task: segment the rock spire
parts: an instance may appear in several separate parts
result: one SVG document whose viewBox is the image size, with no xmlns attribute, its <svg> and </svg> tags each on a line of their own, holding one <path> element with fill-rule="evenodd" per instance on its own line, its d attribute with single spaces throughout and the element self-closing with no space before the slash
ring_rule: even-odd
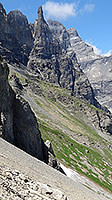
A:
<svg viewBox="0 0 112 200">
<path fill-rule="evenodd" d="M 41 5 L 38 9 L 38 20 L 44 20 L 43 12 L 42 7 Z"/>
</svg>

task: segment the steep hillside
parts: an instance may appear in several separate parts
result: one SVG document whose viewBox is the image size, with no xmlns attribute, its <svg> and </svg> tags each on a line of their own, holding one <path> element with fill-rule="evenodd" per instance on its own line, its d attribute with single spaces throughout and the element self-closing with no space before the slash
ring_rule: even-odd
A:
<svg viewBox="0 0 112 200">
<path fill-rule="evenodd" d="M 31 109 L 29 105 L 21 96 L 16 94 L 9 85 L 8 80 L 9 69 L 6 62 L 1 58 L 0 59 L 0 109 L 0 136 L 6 140 L 22 149 L 33 156 L 34 156 L 46 162 L 47 162 L 46 157 L 44 150 L 44 145 L 35 116 Z"/>
<path fill-rule="evenodd" d="M 41 81 L 36 76 L 26 73 L 25 75 L 25 71 L 14 72 L 14 70 L 12 67 L 11 74 L 10 82 L 13 86 L 17 92 L 21 93 L 22 97 L 30 103 L 30 105 L 35 113 L 39 124 L 39 128 L 41 132 L 44 141 L 49 140 L 51 141 L 55 154 L 59 161 L 65 165 L 73 169 L 78 171 L 78 172 L 87 176 L 97 183 L 111 191 L 112 181 L 111 183 L 112 163 L 112 156 L 111 158 L 112 150 L 112 123 L 109 115 L 91 105 L 91 106 L 84 101 L 79 100 L 71 95 L 70 97 L 70 92 L 65 89 L 59 87 L 49 83 Z M 17 76 L 23 85 L 23 90 L 18 90 L 14 83 L 12 76 L 14 74 Z"/>
<path fill-rule="evenodd" d="M 7 199 L 9 198 L 22 200 L 22 199 L 43 200 L 79 200 L 111 200 L 111 195 L 103 189 L 92 183 L 88 180 L 83 181 L 83 177 L 80 176 L 80 180 L 82 180 L 82 182 L 75 180 L 74 181 L 56 170 L 55 170 L 39 160 L 32 157 L 23 151 L 8 143 L 0 138 L 0 181 L 1 185 L 0 192 L 0 199 Z"/>
<path fill-rule="evenodd" d="M 110 111 L 112 111 L 112 56 L 106 57 L 107 56 L 102 56 L 95 54 L 93 48 L 84 42 L 82 40 L 79 36 L 77 32 L 74 28 L 72 28 L 68 30 L 68 32 L 70 37 L 70 41 L 72 48 L 76 54 L 78 61 L 81 67 L 87 76 L 94 89 L 95 95 L 95 96 L 100 103 L 105 106 L 107 106 Z"/>
<path fill-rule="evenodd" d="M 43 141 L 50 140 L 53 146 L 54 153 L 58 159 L 58 161 L 82 174 L 112 192 L 112 121 L 109 114 L 100 109 L 102 107 L 95 98 L 95 95 L 92 87 L 88 79 L 80 67 L 76 55 L 70 43 L 70 33 L 68 33 L 63 25 L 56 21 L 49 20 L 47 24 L 43 15 L 42 7 L 39 7 L 38 12 L 38 20 L 36 20 L 34 25 L 32 24 L 29 25 L 25 16 L 19 11 L 12 11 L 7 15 L 2 5 L 0 3 L 0 21 L 2 29 L 0 33 L 0 54 L 4 57 L 0 57 L 0 127 L 0 133 L 3 138 L 32 155 L 47 163 L 60 168 L 59 164 L 54 157 L 51 156 L 51 152 L 48 152 L 48 148 Z M 88 47 L 88 51 L 92 58 L 93 50 Z M 10 69 L 10 74 L 8 78 L 9 71 L 8 66 Z M 4 56 L 9 64 L 7 65 Z M 75 30 L 76 37 L 78 37 L 77 33 Z"/>
</svg>

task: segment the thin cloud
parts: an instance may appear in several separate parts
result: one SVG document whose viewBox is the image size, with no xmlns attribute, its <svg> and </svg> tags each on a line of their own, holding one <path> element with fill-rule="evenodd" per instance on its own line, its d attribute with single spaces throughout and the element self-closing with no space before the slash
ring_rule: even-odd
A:
<svg viewBox="0 0 112 200">
<path fill-rule="evenodd" d="M 63 3 L 59 2 L 61 3 L 51 1 L 47 1 L 43 6 L 43 9 L 45 13 L 47 19 L 48 18 L 52 17 L 55 18 L 60 19 L 64 19 L 64 20 L 71 16 L 75 16 L 77 15 L 76 8 L 76 4 L 74 3 Z"/>
<path fill-rule="evenodd" d="M 89 12 L 93 12 L 95 7 L 95 5 L 93 4 L 86 4 L 84 7 L 84 11 Z"/>
<path fill-rule="evenodd" d="M 87 44 L 92 47 L 93 47 L 94 53 L 98 55 L 105 56 L 109 57 L 110 56 L 112 55 L 112 50 L 109 50 L 107 53 L 103 54 L 102 50 L 98 49 L 95 45 L 91 44 L 86 41 L 86 45 Z"/>
<path fill-rule="evenodd" d="M 112 50 L 110 50 L 105 54 L 103 55 L 106 56 L 108 57 L 112 55 Z"/>
<path fill-rule="evenodd" d="M 81 10 L 80 8 L 80 13 L 83 14 L 86 12 L 91 13 L 93 12 L 95 8 L 95 4 L 85 4 L 85 5 Z"/>
</svg>

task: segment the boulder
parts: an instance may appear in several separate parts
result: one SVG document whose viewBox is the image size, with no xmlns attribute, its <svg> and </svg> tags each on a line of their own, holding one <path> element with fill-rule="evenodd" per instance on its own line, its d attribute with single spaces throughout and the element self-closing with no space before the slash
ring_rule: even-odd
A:
<svg viewBox="0 0 112 200">
<path fill-rule="evenodd" d="M 62 173 L 66 175 L 62 168 L 61 168 L 60 164 L 57 160 L 53 149 L 52 146 L 51 142 L 48 140 L 45 142 L 45 144 L 48 156 L 48 165 L 56 169 Z"/>
</svg>

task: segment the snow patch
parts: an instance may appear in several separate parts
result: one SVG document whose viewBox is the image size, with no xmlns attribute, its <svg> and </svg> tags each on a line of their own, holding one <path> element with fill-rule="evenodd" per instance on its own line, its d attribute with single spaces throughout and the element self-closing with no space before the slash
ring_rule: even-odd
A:
<svg viewBox="0 0 112 200">
<path fill-rule="evenodd" d="M 111 195 L 105 191 L 99 186 L 99 187 L 94 183 L 88 179 L 86 177 L 82 176 L 75 171 L 71 169 L 66 167 L 60 163 L 61 168 L 62 168 L 67 176 L 76 182 L 79 182 L 87 187 L 91 188 L 91 190 L 92 190 L 98 194 L 100 193 L 102 196 L 103 197 L 107 196 L 106 197 L 106 198 L 111 199 Z"/>
</svg>

